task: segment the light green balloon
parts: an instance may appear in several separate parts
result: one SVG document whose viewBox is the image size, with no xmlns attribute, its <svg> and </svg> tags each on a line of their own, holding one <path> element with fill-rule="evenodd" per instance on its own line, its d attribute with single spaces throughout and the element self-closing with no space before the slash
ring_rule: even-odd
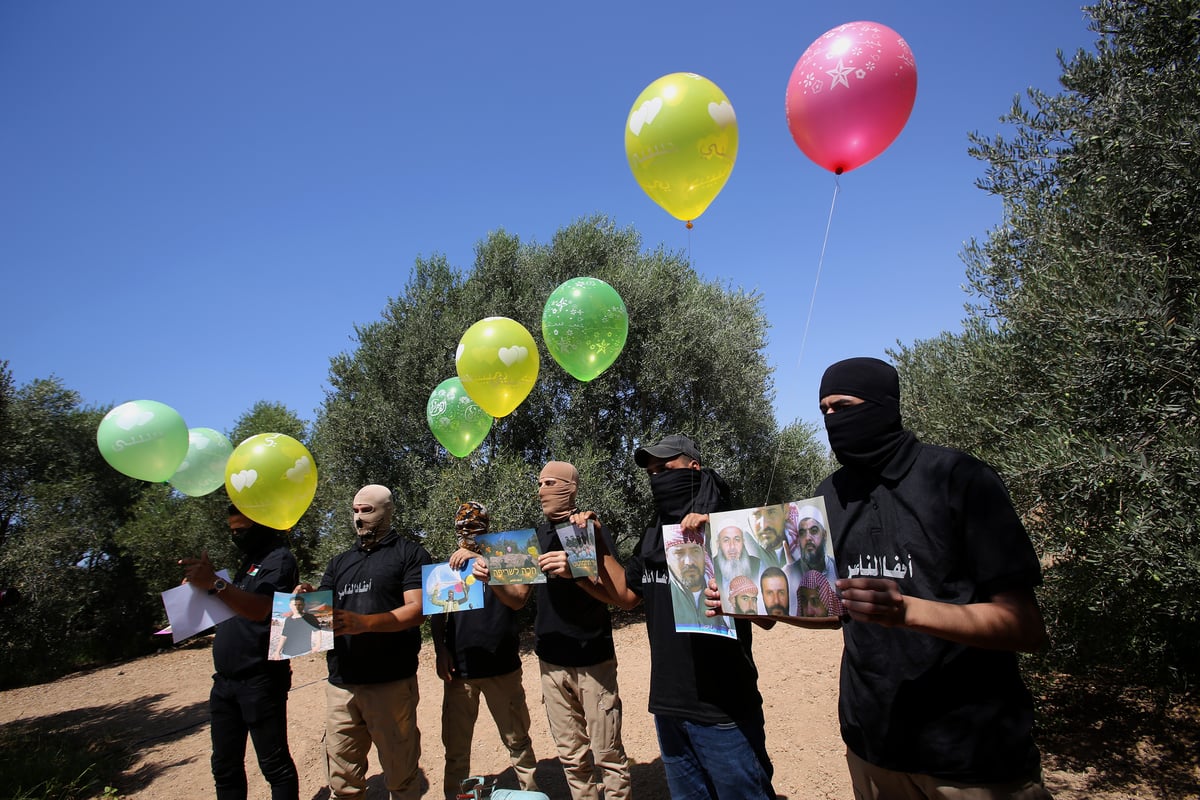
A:
<svg viewBox="0 0 1200 800">
<path fill-rule="evenodd" d="M 545 305 L 542 318 L 542 333 L 547 348 L 557 363 L 578 380 L 586 382 L 595 378 L 613 364 L 622 351 L 628 336 L 628 315 L 623 300 L 612 286 L 601 280 L 589 277 L 577 277 L 564 282 L 552 292 Z"/>
<path fill-rule="evenodd" d="M 214 491 L 224 484 L 226 462 L 233 451 L 232 443 L 222 434 L 214 429 L 200 427 L 189 429 L 189 447 L 184 460 L 169 481 L 172 486 L 184 494 L 193 497 L 203 496 Z"/>
<path fill-rule="evenodd" d="M 138 400 L 125 403 L 110 410 L 100 422 L 97 432 L 97 445 L 103 457 L 114 469 L 133 478 L 154 482 L 165 482 L 175 473 L 188 451 L 188 429 L 181 416 L 172 408 L 156 401 Z"/>
</svg>

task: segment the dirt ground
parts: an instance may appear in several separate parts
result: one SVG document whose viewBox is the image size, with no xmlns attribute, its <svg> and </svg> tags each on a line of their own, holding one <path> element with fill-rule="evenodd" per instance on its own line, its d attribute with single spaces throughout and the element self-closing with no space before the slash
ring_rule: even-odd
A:
<svg viewBox="0 0 1200 800">
<path fill-rule="evenodd" d="M 74 729 L 105 736 L 117 731 L 131 739 L 140 755 L 116 787 L 123 797 L 186 799 L 212 796 L 206 699 L 211 681 L 211 637 L 204 637 L 152 656 L 63 678 L 55 682 L 0 693 L 0 725 L 18 722 L 51 731 Z M 852 798 L 837 724 L 836 701 L 841 632 L 802 630 L 779 625 L 772 631 L 755 630 L 754 647 L 765 704 L 768 749 L 775 766 L 774 785 L 779 796 L 796 800 Z M 1103 718 L 1084 721 L 1080 740 L 1058 733 L 1046 759 L 1047 784 L 1058 800 L 1131 800 L 1135 798 L 1198 798 L 1195 740 L 1183 739 L 1174 755 L 1138 744 L 1130 762 L 1119 765 Z M 649 663 L 644 625 L 635 614 L 615 634 L 624 711 L 623 740 L 632 763 L 633 795 L 641 800 L 665 800 L 668 796 L 647 701 Z M 307 655 L 293 660 L 294 675 L 289 707 L 292 751 L 300 774 L 301 799 L 328 799 L 323 762 L 324 657 Z M 432 785 L 425 798 L 440 800 L 442 753 L 440 738 L 441 685 L 434 671 L 432 646 L 424 645 L 421 656 L 419 722 L 422 738 L 421 768 Z M 535 655 L 524 653 L 524 681 L 530 704 L 539 783 L 550 798 L 569 798 L 541 708 Z M 488 775 L 503 773 L 507 758 L 484 705 L 481 709 L 473 755 L 473 772 Z M 250 800 L 269 800 L 250 747 L 246 765 L 251 781 Z M 370 798 L 387 797 L 374 757 L 370 769 Z M 1164 759 L 1191 760 L 1164 770 Z M 500 785 L 512 786 L 510 771 Z M 1166 771 L 1177 776 L 1164 781 Z"/>
</svg>

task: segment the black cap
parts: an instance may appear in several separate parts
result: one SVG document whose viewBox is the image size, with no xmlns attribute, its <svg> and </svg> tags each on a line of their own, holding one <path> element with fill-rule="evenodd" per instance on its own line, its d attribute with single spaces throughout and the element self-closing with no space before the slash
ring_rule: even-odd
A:
<svg viewBox="0 0 1200 800">
<path fill-rule="evenodd" d="M 677 434 L 673 434 L 664 437 L 657 444 L 647 447 L 642 447 L 635 451 L 634 460 L 638 467 L 644 468 L 651 457 L 669 460 L 674 457 L 682 454 L 690 457 L 700 463 L 700 453 L 694 442 L 688 437 Z"/>
</svg>

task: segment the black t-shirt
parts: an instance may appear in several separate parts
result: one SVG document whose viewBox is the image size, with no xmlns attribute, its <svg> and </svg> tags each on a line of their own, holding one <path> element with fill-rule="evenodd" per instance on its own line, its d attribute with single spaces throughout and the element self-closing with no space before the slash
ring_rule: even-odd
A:
<svg viewBox="0 0 1200 800">
<path fill-rule="evenodd" d="M 535 650 L 540 659 L 555 665 L 568 667 L 589 666 L 615 658 L 610 612 L 607 604 L 596 599 L 576 584 L 575 580 L 548 576 L 544 584 L 535 584 L 537 607 L 535 623 L 536 642 Z M 553 523 L 544 520 L 535 530 L 542 553 L 564 550 Z M 596 535 L 607 537 L 602 528 Z M 604 543 L 611 548 L 611 542 L 606 538 Z"/>
<path fill-rule="evenodd" d="M 226 677 L 242 676 L 266 669 L 290 669 L 286 664 L 268 661 L 270 626 L 269 615 L 260 620 L 251 620 L 236 614 L 217 625 L 213 651 L 214 666 L 217 672 Z M 282 538 L 275 536 L 244 557 L 231 583 L 240 589 L 273 598 L 274 592 L 291 592 L 299 582 L 298 563 Z"/>
<path fill-rule="evenodd" d="M 284 641 L 282 649 L 282 654 L 290 656 L 302 655 L 312 650 L 312 634 L 318 631 L 319 623 L 317 619 L 313 614 L 306 613 L 298 617 L 292 616 L 285 618 L 280 635 Z"/>
<path fill-rule="evenodd" d="M 433 562 L 424 547 L 398 536 L 393 530 L 371 551 L 364 551 L 357 545 L 332 559 L 318 589 L 333 591 L 333 608 L 368 614 L 390 611 L 405 604 L 404 591 L 422 588 L 422 566 Z M 336 685 L 380 683 L 404 679 L 416 674 L 421 637 L 420 625 L 398 632 L 345 635 L 335 637 L 333 649 L 327 652 L 329 680 Z"/>
<path fill-rule="evenodd" d="M 451 653 L 459 676 L 465 679 L 494 677 L 512 672 L 520 667 L 519 634 L 516 612 L 507 606 L 494 594 L 489 586 L 483 585 L 484 602 L 482 608 L 446 614 L 444 639 L 447 650 Z"/>
<path fill-rule="evenodd" d="M 629 588 L 643 597 L 651 662 L 649 710 L 652 714 L 676 717 L 703 724 L 738 722 L 762 723 L 762 698 L 757 686 L 758 672 L 752 656 L 752 624 L 743 618 L 735 621 L 737 639 L 707 634 L 676 632 L 669 577 L 661 525 L 647 530 L 626 565 L 626 580 Z"/>
<path fill-rule="evenodd" d="M 845 626 L 839 709 L 843 739 L 851 750 L 870 763 L 897 771 L 923 773 L 971 784 L 1001 782 L 1037 775 L 1040 759 L 1032 738 L 1032 699 L 1020 676 L 1016 653 L 970 647 L 921 633 L 854 621 Z M 844 467 L 825 480 L 818 490 L 826 503 L 839 577 L 879 577 L 895 579 L 904 595 L 958 604 L 984 601 L 997 592 L 1035 586 L 1042 580 L 1038 559 L 1000 478 L 990 467 L 963 452 L 914 442 L 895 456 L 881 477 L 868 479 Z"/>
</svg>

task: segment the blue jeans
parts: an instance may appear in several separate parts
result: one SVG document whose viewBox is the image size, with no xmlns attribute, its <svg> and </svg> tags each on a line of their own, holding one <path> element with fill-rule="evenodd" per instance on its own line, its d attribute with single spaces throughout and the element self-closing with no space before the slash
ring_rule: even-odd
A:
<svg viewBox="0 0 1200 800">
<path fill-rule="evenodd" d="M 702 724 L 664 715 L 655 715 L 655 723 L 670 793 L 672 800 L 706 800 L 713 797 L 722 800 L 775 800 L 776 795 L 771 782 L 773 767 L 766 751 L 763 719 L 721 724 Z"/>
</svg>

